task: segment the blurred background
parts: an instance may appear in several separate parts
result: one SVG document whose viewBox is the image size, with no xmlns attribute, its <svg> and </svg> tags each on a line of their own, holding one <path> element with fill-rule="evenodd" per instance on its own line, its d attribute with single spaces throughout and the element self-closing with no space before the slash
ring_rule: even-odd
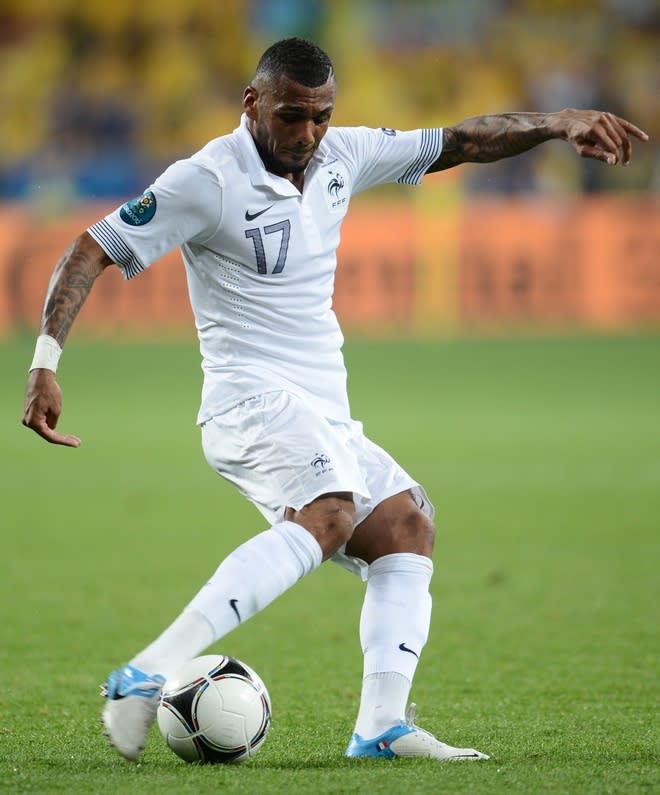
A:
<svg viewBox="0 0 660 795">
<path fill-rule="evenodd" d="M 576 157 L 571 148 L 554 141 L 516 158 L 485 166 L 466 166 L 426 179 L 423 189 L 386 188 L 356 199 L 340 253 L 336 308 L 350 330 L 430 333 L 477 328 L 546 326 L 614 329 L 660 323 L 660 266 L 658 262 L 658 213 L 660 108 L 658 104 L 660 9 L 656 0 L 274 0 L 87 0 L 3 0 L 0 10 L 0 95 L 3 111 L 0 127 L 0 319 L 0 335 L 35 326 L 48 275 L 61 250 L 83 227 L 118 204 L 139 193 L 173 160 L 193 153 L 208 140 L 237 127 L 243 92 L 261 52 L 274 40 L 294 34 L 312 38 L 330 53 L 338 74 L 339 92 L 334 123 L 405 128 L 449 125 L 468 116 L 510 110 L 559 110 L 567 106 L 605 108 L 629 119 L 652 135 L 651 144 L 636 144 L 629 168 L 612 168 Z M 94 310 L 94 330 L 135 323 L 135 302 L 151 316 L 154 326 L 189 327 L 180 267 L 148 274 L 129 299 L 120 297 L 116 282 L 109 281 Z"/>
<path fill-rule="evenodd" d="M 66 399 L 59 429 L 84 439 L 76 452 L 48 445 L 20 425 L 23 391 L 48 278 L 63 251 L 85 227 L 145 189 L 168 164 L 238 126 L 243 91 L 264 48 L 279 38 L 298 34 L 315 40 L 332 55 L 340 85 L 334 123 L 405 128 L 447 125 L 481 113 L 596 106 L 615 111 L 650 133 L 651 142 L 633 144 L 633 162 L 625 169 L 582 160 L 563 142 L 550 142 L 507 162 L 461 167 L 427 177 L 420 187 L 390 186 L 355 196 L 342 231 L 334 304 L 345 331 L 351 407 L 370 435 L 424 484 L 438 511 L 439 543 L 433 589 L 435 630 L 415 682 L 426 727 L 446 738 L 473 738 L 499 762 L 466 785 L 451 777 L 448 792 L 658 793 L 658 622 L 652 605 L 660 601 L 660 212 L 659 3 L 649 0 L 0 0 L 0 531 L 0 600 L 4 607 L 0 662 L 0 790 L 16 792 L 126 792 L 237 791 L 314 791 L 317 772 L 333 791 L 379 791 L 336 761 L 353 716 L 360 673 L 358 580 L 326 566 L 223 643 L 222 651 L 249 661 L 267 681 L 276 711 L 273 736 L 256 765 L 205 784 L 203 767 L 181 775 L 161 763 L 155 735 L 145 767 L 112 766 L 98 734 L 97 683 L 173 618 L 227 551 L 264 525 L 254 508 L 205 464 L 194 428 L 201 376 L 183 266 L 176 251 L 126 285 L 113 267 L 98 280 L 72 331 L 58 375 Z M 438 792 L 438 781 L 416 766 L 413 792 Z M 392 777 L 407 770 L 383 773 L 382 791 L 392 791 Z M 310 694 L 320 719 L 310 732 Z"/>
</svg>

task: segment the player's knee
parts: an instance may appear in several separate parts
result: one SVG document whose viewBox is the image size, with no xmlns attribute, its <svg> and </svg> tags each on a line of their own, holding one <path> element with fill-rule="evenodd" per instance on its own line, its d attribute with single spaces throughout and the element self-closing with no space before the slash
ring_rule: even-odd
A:
<svg viewBox="0 0 660 795">
<path fill-rule="evenodd" d="M 286 518 L 303 526 L 316 538 L 323 552 L 324 560 L 335 554 L 351 537 L 354 531 L 355 523 L 355 508 L 351 494 L 324 494 L 298 511 L 287 509 Z"/>
<path fill-rule="evenodd" d="M 431 557 L 434 548 L 436 533 L 435 526 L 431 519 L 415 506 L 400 518 L 399 526 L 395 532 L 395 537 L 398 537 L 397 545 L 400 549 Z"/>
<path fill-rule="evenodd" d="M 355 510 L 351 500 L 350 506 L 343 501 L 337 500 L 335 501 L 331 500 L 327 506 L 326 523 L 326 531 L 328 535 L 330 543 L 329 545 L 332 550 L 331 554 L 333 554 L 350 539 L 354 531 L 355 523 Z"/>
<path fill-rule="evenodd" d="M 430 557 L 431 557 L 435 544 L 436 534 L 436 529 L 434 524 L 430 518 L 422 514 L 421 527 L 418 528 L 417 535 L 420 542 L 426 551 L 423 553 Z"/>
</svg>

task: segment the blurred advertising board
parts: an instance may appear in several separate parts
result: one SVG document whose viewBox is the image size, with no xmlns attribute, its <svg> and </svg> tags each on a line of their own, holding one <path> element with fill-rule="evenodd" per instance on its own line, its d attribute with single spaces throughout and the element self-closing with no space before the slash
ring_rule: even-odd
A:
<svg viewBox="0 0 660 795">
<path fill-rule="evenodd" d="M 431 191 L 421 200 L 355 201 L 343 227 L 336 284 L 335 308 L 347 333 L 388 334 L 432 334 L 526 329 L 619 331 L 660 326 L 660 203 L 659 198 L 632 194 L 550 199 L 448 199 Z M 57 260 L 78 233 L 114 207 L 94 204 L 54 220 L 35 219 L 26 205 L 0 205 L 0 335 L 6 337 L 19 330 L 36 331 L 47 282 Z M 77 322 L 76 331 L 96 338 L 124 336 L 181 336 L 191 334 L 192 319 L 188 301 L 185 275 L 178 252 L 171 253 L 126 285 L 115 268 L 100 277 Z"/>
</svg>

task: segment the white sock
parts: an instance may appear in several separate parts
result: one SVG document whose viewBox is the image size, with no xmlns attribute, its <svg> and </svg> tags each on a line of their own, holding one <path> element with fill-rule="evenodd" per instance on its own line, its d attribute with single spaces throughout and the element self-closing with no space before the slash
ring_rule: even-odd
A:
<svg viewBox="0 0 660 795">
<path fill-rule="evenodd" d="M 157 639 L 132 659 L 129 663 L 151 674 L 160 673 L 167 677 L 173 674 L 182 664 L 196 656 L 213 643 L 214 639 L 213 627 L 207 619 L 198 611 L 188 607 L 180 615 Z"/>
<path fill-rule="evenodd" d="M 411 553 L 398 553 L 381 557 L 369 566 L 366 592 L 360 620 L 360 636 L 364 659 L 364 675 L 360 705 L 355 731 L 364 738 L 372 738 L 380 734 L 396 722 L 404 719 L 406 704 L 418 662 L 429 633 L 432 601 L 428 590 L 434 566 L 429 558 Z"/>
<path fill-rule="evenodd" d="M 283 521 L 245 542 L 223 560 L 209 581 L 198 593 L 179 617 L 149 646 L 134 658 L 133 664 L 150 673 L 160 672 L 166 675 L 201 652 L 217 640 L 264 608 L 304 576 L 319 566 L 322 561 L 322 550 L 313 535 L 296 523 Z"/>
<path fill-rule="evenodd" d="M 360 708 L 354 731 L 364 739 L 372 739 L 385 731 L 398 721 L 403 719 L 411 686 L 411 681 L 401 674 L 392 672 L 371 674 L 364 678 L 362 685 Z"/>
</svg>

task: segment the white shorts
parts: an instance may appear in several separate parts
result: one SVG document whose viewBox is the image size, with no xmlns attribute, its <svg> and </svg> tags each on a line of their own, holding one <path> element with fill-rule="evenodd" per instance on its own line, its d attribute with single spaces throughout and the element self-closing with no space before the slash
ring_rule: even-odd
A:
<svg viewBox="0 0 660 795">
<path fill-rule="evenodd" d="M 434 510 L 422 487 L 396 463 L 391 456 L 364 435 L 361 423 L 353 420 L 344 422 L 328 419 L 316 413 L 297 396 L 285 391 L 273 391 L 251 398 L 202 424 L 202 447 L 209 465 L 253 503 L 271 524 L 282 520 L 287 507 L 299 510 L 324 493 L 352 492 L 358 526 L 384 499 L 410 489 L 418 505 L 432 519 Z M 366 563 L 347 555 L 343 548 L 332 559 L 364 578 L 366 573 Z"/>
</svg>

